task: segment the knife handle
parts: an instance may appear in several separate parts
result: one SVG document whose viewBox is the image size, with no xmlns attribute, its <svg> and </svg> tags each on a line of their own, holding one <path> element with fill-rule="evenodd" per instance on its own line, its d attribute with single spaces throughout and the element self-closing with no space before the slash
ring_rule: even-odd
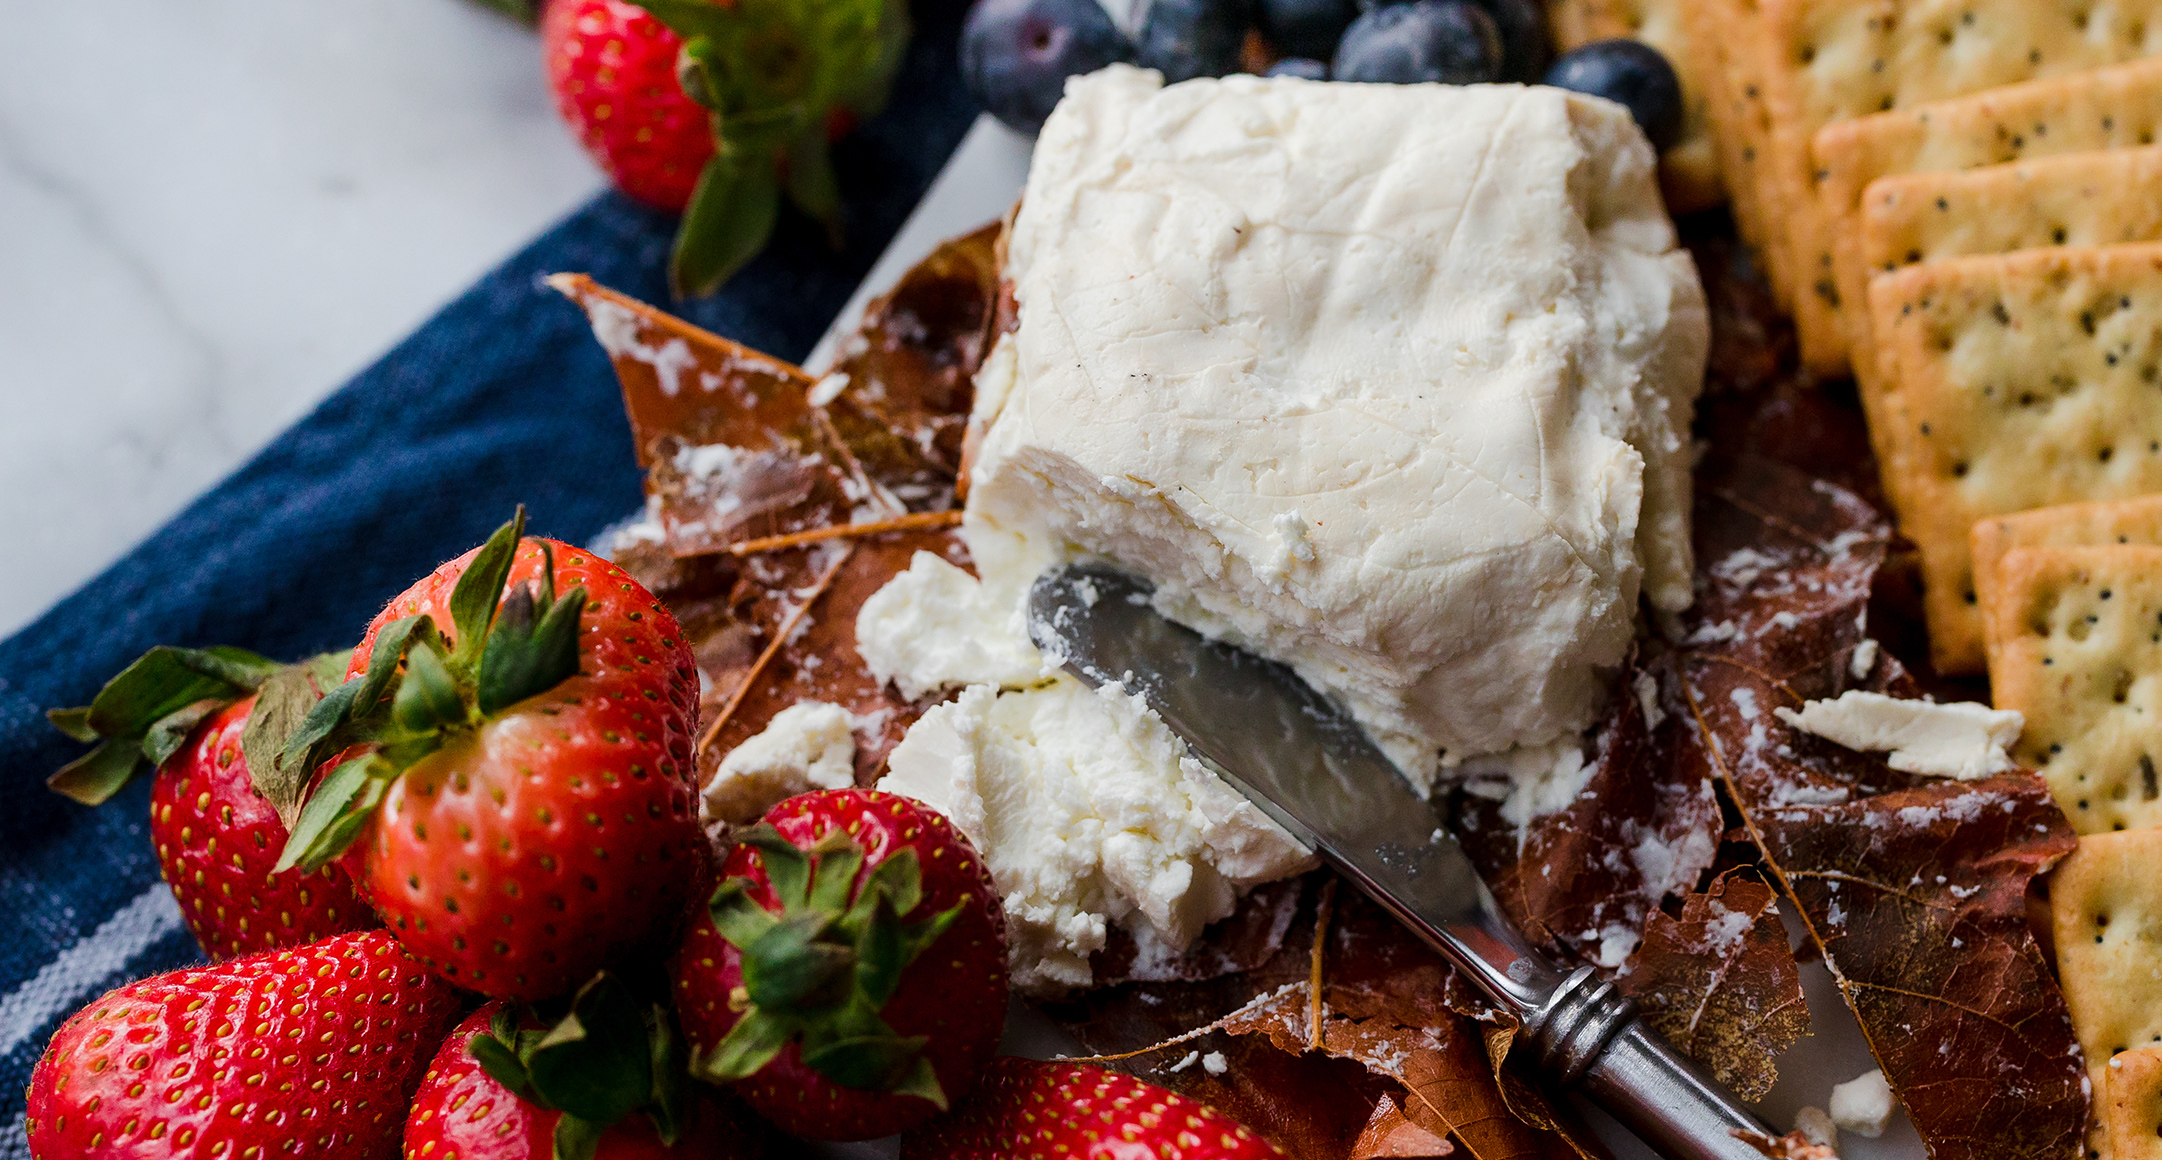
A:
<svg viewBox="0 0 2162 1160">
<path fill-rule="evenodd" d="M 1724 1088 L 1672 1048 L 1636 1016 L 1635 1002 L 1586 966 L 1569 975 L 1525 1022 L 1526 1038 L 1540 1071 L 1566 1088 L 1578 1089 L 1669 1160 L 1763 1160 L 1764 1154 L 1744 1137 L 1777 1135 Z"/>
</svg>

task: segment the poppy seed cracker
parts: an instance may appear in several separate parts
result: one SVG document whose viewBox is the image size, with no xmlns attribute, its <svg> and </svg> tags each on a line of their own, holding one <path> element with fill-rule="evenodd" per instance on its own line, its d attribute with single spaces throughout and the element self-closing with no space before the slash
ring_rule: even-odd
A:
<svg viewBox="0 0 2162 1160">
<path fill-rule="evenodd" d="M 2122 500 L 2061 505 L 1980 520 L 1973 527 L 1970 540 L 1978 605 L 1983 611 L 1986 642 L 1994 665 L 1998 636 L 1993 630 L 1989 610 L 1998 605 L 2002 586 L 2001 564 L 2004 556 L 2016 548 L 2048 548 L 2124 544 L 2162 546 L 2162 495 L 2148 495 Z"/>
<path fill-rule="evenodd" d="M 2087 835 L 2051 875 L 2049 899 L 2059 978 L 2075 1034 L 2085 1054 L 2096 1102 L 2108 1100 L 2108 1061 L 2119 1052 L 2162 1045 L 2162 876 L 2153 871 L 2162 858 L 2162 831 L 2147 830 Z M 2110 1141 L 2098 1118 L 2089 1136 L 2090 1151 L 2111 1159 Z"/>
<path fill-rule="evenodd" d="M 1985 663 L 1982 621 L 1973 584 L 1970 533 L 1977 520 L 2048 505 L 2128 497 L 2162 489 L 2162 242 L 2132 245 L 2032 250 L 1919 265 L 1873 279 L 1869 291 L 1879 352 L 1878 373 L 1864 378 L 1862 395 L 1886 490 L 1904 533 L 1919 546 L 1935 666 L 1946 673 L 1980 671 Z"/>
<path fill-rule="evenodd" d="M 2099 150 L 2135 150 L 2154 143 L 2162 126 L 2162 58 L 2028 83 L 1828 126 L 1816 136 L 1812 151 L 1820 174 L 1819 207 L 1836 242 L 1833 258 L 1838 314 L 1858 378 L 1869 376 L 1873 325 L 1866 307 L 1866 280 L 1884 270 L 1866 249 L 1864 205 L 1877 206 L 1869 191 L 1881 179 L 1907 175 L 1952 174 L 1984 167 Z M 1976 191 L 1973 209 L 2025 220 L 2038 210 L 1985 203 Z M 2050 222 L 2040 244 L 2083 244 L 2070 236 L 2071 223 Z M 1973 213 L 1961 213 L 1947 196 L 1944 216 L 1973 221 Z M 1912 186 L 1878 186 L 1893 198 Z M 2045 171 L 2044 182 L 2064 181 L 2069 174 Z M 1968 253 L 2001 252 L 2018 246 L 1994 246 Z M 2054 228 L 2065 224 L 2066 240 L 2056 242 Z M 2009 227 L 1998 238 L 2031 227 Z M 1900 256 L 1917 248 L 1910 242 Z"/>
<path fill-rule="evenodd" d="M 1784 278 L 1810 369 L 1829 374 L 1844 371 L 1846 350 L 1832 255 L 1832 232 L 1818 205 L 1811 139 L 1826 125 L 2039 78 L 2061 76 L 2162 53 L 2162 0 L 2133 0 L 2105 7 L 2081 0 L 1760 0 L 1753 34 L 1725 39 L 1734 78 L 1761 91 L 1765 125 L 1758 195 L 1761 201 L 1753 244 L 1774 253 L 1773 270 Z"/>
<path fill-rule="evenodd" d="M 2013 757 L 2039 772 L 2077 832 L 2095 834 L 2162 826 L 2162 592 L 2162 546 L 2110 545 L 2090 547 L 2012 549 L 1998 564 L 1998 581 L 1988 615 L 1993 648 L 1992 693 L 1997 708 L 2020 711 L 2025 723 Z"/>
</svg>

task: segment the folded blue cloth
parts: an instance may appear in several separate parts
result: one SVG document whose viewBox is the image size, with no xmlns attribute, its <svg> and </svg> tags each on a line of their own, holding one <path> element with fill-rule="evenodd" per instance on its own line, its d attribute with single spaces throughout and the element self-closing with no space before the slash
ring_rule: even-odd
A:
<svg viewBox="0 0 2162 1160">
<path fill-rule="evenodd" d="M 551 271 L 582 271 L 631 295 L 666 304 L 665 266 L 674 220 L 608 194 L 580 210 L 489 275 L 113 567 L 0 646 L 0 931 L 0 1160 L 26 1156 L 21 1094 L 51 1032 L 80 1004 L 124 980 L 186 964 L 200 956 L 159 876 L 146 835 L 147 777 L 94 811 L 47 792 L 43 778 L 82 750 L 49 727 L 43 709 L 87 703 L 105 679 L 153 644 L 232 644 L 287 659 L 349 645 L 387 600 L 442 561 L 481 541 L 523 501 L 533 533 L 582 543 L 641 504 L 640 480 L 616 382 L 579 309 L 537 281 Z M 782 357 L 801 358 L 832 319 L 957 144 L 975 114 L 954 67 L 960 3 L 917 3 L 919 29 L 890 106 L 835 150 L 848 207 L 848 248 L 835 253 L 811 224 L 786 217 L 773 245 L 714 298 L 676 307 L 697 324 Z"/>
</svg>

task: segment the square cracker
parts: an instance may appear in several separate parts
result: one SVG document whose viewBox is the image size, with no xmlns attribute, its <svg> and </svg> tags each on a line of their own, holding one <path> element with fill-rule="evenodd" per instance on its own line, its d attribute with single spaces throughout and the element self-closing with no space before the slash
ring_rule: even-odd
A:
<svg viewBox="0 0 2162 1160">
<path fill-rule="evenodd" d="M 1980 520 L 1971 529 L 1970 540 L 1977 605 L 1983 610 L 1985 637 L 1994 668 L 1997 642 L 1988 611 L 2000 602 L 2002 557 L 2015 548 L 2098 546 L 2118 544 L 2162 546 L 2162 495 L 2147 495 L 2124 500 L 2060 505 Z"/>
<path fill-rule="evenodd" d="M 2110 1057 L 2107 1068 L 2106 1091 L 2099 1089 L 2094 1093 L 2110 1146 L 2107 1153 L 2114 1160 L 2162 1160 L 2162 1046 L 2137 1047 Z"/>
<path fill-rule="evenodd" d="M 2015 548 L 2001 558 L 1996 598 L 1987 611 L 1993 650 L 1991 677 L 1995 706 L 2022 712 L 2026 723 L 2013 755 L 2022 765 L 2037 769 L 2077 832 L 2088 834 L 2162 826 L 2162 636 L 2162 546 L 2110 545 L 2093 547 Z"/>
<path fill-rule="evenodd" d="M 2162 128 L 2162 58 L 2013 86 L 1831 125 L 1817 134 L 1812 149 L 1820 180 L 1817 189 L 1820 210 L 1835 240 L 1833 309 L 1843 323 L 1858 376 L 1868 377 L 1871 324 L 1866 307 L 1866 279 L 1882 270 L 1865 251 L 1863 215 L 1872 183 L 1891 176 L 1953 173 L 2017 161 L 2099 150 L 2134 149 L 2155 143 Z"/>
<path fill-rule="evenodd" d="M 2162 242 L 2131 245 L 2031 250 L 1913 266 L 1871 280 L 1870 299 L 1880 356 L 1878 372 L 1864 379 L 1862 395 L 1886 490 L 1903 531 L 1920 548 L 1934 663 L 1941 673 L 1974 672 L 1984 667 L 1984 640 L 1972 577 L 1969 533 L 1978 519 L 2050 505 L 2162 492 Z"/>
<path fill-rule="evenodd" d="M 2162 53 L 2162 0 L 2128 0 L 2104 6 L 2086 0 L 1760 0 L 1761 19 L 1755 36 L 1726 46 L 1728 53 L 1751 60 L 1735 71 L 1759 76 L 1769 134 L 1760 192 L 1770 237 L 1751 240 L 1786 248 L 1785 257 L 1774 264 L 1787 278 L 1806 363 L 1821 374 L 1845 370 L 1845 333 L 1833 308 L 1838 304 L 1830 229 L 1819 208 L 1810 148 L 1815 133 L 1829 124 L 2029 80 L 2061 76 Z"/>
<path fill-rule="evenodd" d="M 2162 876 L 2153 870 L 2162 858 L 2162 831 L 2148 830 L 2083 836 L 2076 851 L 2056 868 L 2049 882 L 2050 909 L 2060 982 L 2075 1034 L 2085 1055 L 2096 1100 L 2108 1098 L 2108 1061 L 2119 1052 L 2162 1044 Z M 2110 1157 L 2107 1132 L 2090 1132 L 2090 1148 Z"/>
<path fill-rule="evenodd" d="M 1724 200 L 1710 129 L 1707 90 L 1697 68 L 1697 55 L 1691 51 L 1692 27 L 1684 12 L 1684 0 L 1558 0 L 1548 8 L 1549 26 L 1557 45 L 1563 52 L 1593 41 L 1612 38 L 1632 38 L 1656 48 L 1675 68 L 1682 88 L 1684 119 L 1681 139 L 1660 157 L 1660 184 L 1669 212 L 1677 215 L 1717 205 Z"/>
<path fill-rule="evenodd" d="M 1765 147 L 1769 137 L 1760 78 L 1748 70 L 1755 57 L 1729 50 L 1757 36 L 1761 18 L 1757 0 L 1682 0 L 1684 18 L 1693 33 L 1688 39 L 1693 71 L 1701 82 L 1718 171 L 1727 189 L 1730 209 L 1742 237 L 1751 243 L 1763 265 L 1774 299 L 1785 308 L 1788 288 L 1779 250 L 1769 243 L 1776 235 L 1765 215 L 1762 200 Z"/>
</svg>

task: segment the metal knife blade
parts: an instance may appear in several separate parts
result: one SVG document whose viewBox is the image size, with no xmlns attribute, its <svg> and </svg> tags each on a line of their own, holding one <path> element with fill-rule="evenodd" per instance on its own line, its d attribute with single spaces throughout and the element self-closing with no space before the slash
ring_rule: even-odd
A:
<svg viewBox="0 0 2162 1160">
<path fill-rule="evenodd" d="M 1649 1142 L 1687 1160 L 1738 1160 L 1763 1156 L 1744 1136 L 1769 1134 L 1763 1123 L 1635 1020 L 1633 1004 L 1585 967 L 1565 977 L 1528 945 L 1499 912 L 1472 864 L 1437 815 L 1349 715 L 1284 666 L 1198 634 L 1156 612 L 1148 583 L 1101 565 L 1063 565 L 1041 575 L 1030 592 L 1027 626 L 1038 647 L 1091 687 L 1116 684 L 1141 697 L 1212 770 L 1416 932 L 1522 1020 L 1538 1066 L 1566 1085 L 1578 1086 Z"/>
</svg>

